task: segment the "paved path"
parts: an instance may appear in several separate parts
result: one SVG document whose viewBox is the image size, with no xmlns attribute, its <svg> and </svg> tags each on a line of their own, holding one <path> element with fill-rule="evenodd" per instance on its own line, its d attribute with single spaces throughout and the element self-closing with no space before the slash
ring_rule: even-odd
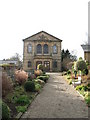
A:
<svg viewBox="0 0 90 120">
<path fill-rule="evenodd" d="M 21 117 L 24 118 L 88 118 L 88 108 L 83 99 L 74 89 L 72 86 L 68 85 L 66 81 L 65 81 L 63 76 L 60 75 L 60 73 L 48 73 L 50 74 L 50 78 L 48 82 L 49 83 L 46 83 L 42 91 L 35 99 L 31 105 L 28 109 L 28 111 Z"/>
</svg>

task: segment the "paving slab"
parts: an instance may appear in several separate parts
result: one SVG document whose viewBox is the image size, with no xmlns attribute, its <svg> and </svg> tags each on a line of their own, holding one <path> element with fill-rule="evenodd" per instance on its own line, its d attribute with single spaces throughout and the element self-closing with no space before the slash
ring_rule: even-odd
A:
<svg viewBox="0 0 90 120">
<path fill-rule="evenodd" d="M 67 81 L 65 80 L 63 76 L 61 76 L 61 73 L 48 73 L 50 76 L 50 78 L 43 88 L 41 93 L 37 96 L 28 109 L 23 115 L 21 118 L 88 118 L 88 108 L 84 100 L 77 92 L 73 87 L 73 86 L 68 85 Z"/>
</svg>

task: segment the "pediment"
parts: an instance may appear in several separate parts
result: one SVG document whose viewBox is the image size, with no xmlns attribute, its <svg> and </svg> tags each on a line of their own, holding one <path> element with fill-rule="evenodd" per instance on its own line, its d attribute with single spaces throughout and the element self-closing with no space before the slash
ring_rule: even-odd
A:
<svg viewBox="0 0 90 120">
<path fill-rule="evenodd" d="M 43 41 L 63 41 L 61 39 L 57 38 L 54 36 L 44 31 L 40 31 L 42 32 L 39 32 L 29 37 L 24 39 L 23 41 L 29 40 L 32 41 L 38 41 L 36 40 Z"/>
</svg>

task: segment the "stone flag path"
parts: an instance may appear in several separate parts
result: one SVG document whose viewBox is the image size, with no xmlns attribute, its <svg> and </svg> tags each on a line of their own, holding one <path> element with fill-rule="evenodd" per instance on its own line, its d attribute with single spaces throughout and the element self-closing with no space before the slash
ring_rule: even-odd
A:
<svg viewBox="0 0 90 120">
<path fill-rule="evenodd" d="M 48 73 L 50 76 L 50 78 L 42 90 L 42 91 L 35 99 L 32 103 L 30 107 L 29 107 L 27 111 L 22 117 L 23 118 L 88 118 L 88 108 L 85 102 L 84 101 L 84 100 L 77 92 L 72 86 L 68 85 L 68 84 L 65 80 L 63 76 L 62 77 L 60 73 Z"/>
</svg>

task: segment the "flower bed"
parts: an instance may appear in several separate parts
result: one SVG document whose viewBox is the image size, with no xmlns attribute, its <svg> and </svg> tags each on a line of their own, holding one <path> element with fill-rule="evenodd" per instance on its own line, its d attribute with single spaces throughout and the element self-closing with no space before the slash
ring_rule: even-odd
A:
<svg viewBox="0 0 90 120">
<path fill-rule="evenodd" d="M 77 91 L 83 96 L 88 106 L 90 107 L 90 72 L 87 73 L 89 74 L 85 74 L 85 72 L 83 75 L 83 71 L 81 75 L 80 76 L 80 71 L 77 71 L 76 77 L 73 71 L 69 72 L 68 70 L 67 73 L 66 71 L 64 75 L 65 77 L 65 78 L 69 84 L 74 86 Z"/>
<path fill-rule="evenodd" d="M 20 71 L 18 72 L 19 71 L 15 71 L 15 80 L 11 82 L 8 82 L 8 86 L 12 85 L 12 89 L 10 91 L 9 90 L 7 95 L 7 92 L 5 92 L 2 93 L 4 94 L 3 98 L 3 102 L 7 105 L 7 109 L 8 108 L 10 113 L 9 117 L 12 118 L 16 118 L 16 117 L 19 113 L 23 113 L 22 114 L 26 111 L 28 107 L 32 102 L 37 94 L 40 92 L 42 87 L 44 86 L 45 82 L 42 80 L 37 78 L 42 75 L 42 79 L 43 78 L 46 80 L 45 78 L 47 77 L 47 81 L 49 78 L 50 77 L 45 74 L 41 74 L 43 73 L 41 71 L 35 72 L 35 76 L 33 73 L 31 76 L 26 75 L 28 74 L 23 71 L 18 70 Z M 6 81 L 9 81 L 9 79 L 12 80 L 9 78 L 8 77 L 6 74 L 5 78 L 3 77 Z M 4 89 L 4 91 L 6 90 L 6 87 L 4 87 L 3 91 Z M 5 113 L 5 108 L 3 112 Z M 3 118 L 4 120 L 4 115 Z M 2 85 L 4 86 L 6 85 Z"/>
</svg>

